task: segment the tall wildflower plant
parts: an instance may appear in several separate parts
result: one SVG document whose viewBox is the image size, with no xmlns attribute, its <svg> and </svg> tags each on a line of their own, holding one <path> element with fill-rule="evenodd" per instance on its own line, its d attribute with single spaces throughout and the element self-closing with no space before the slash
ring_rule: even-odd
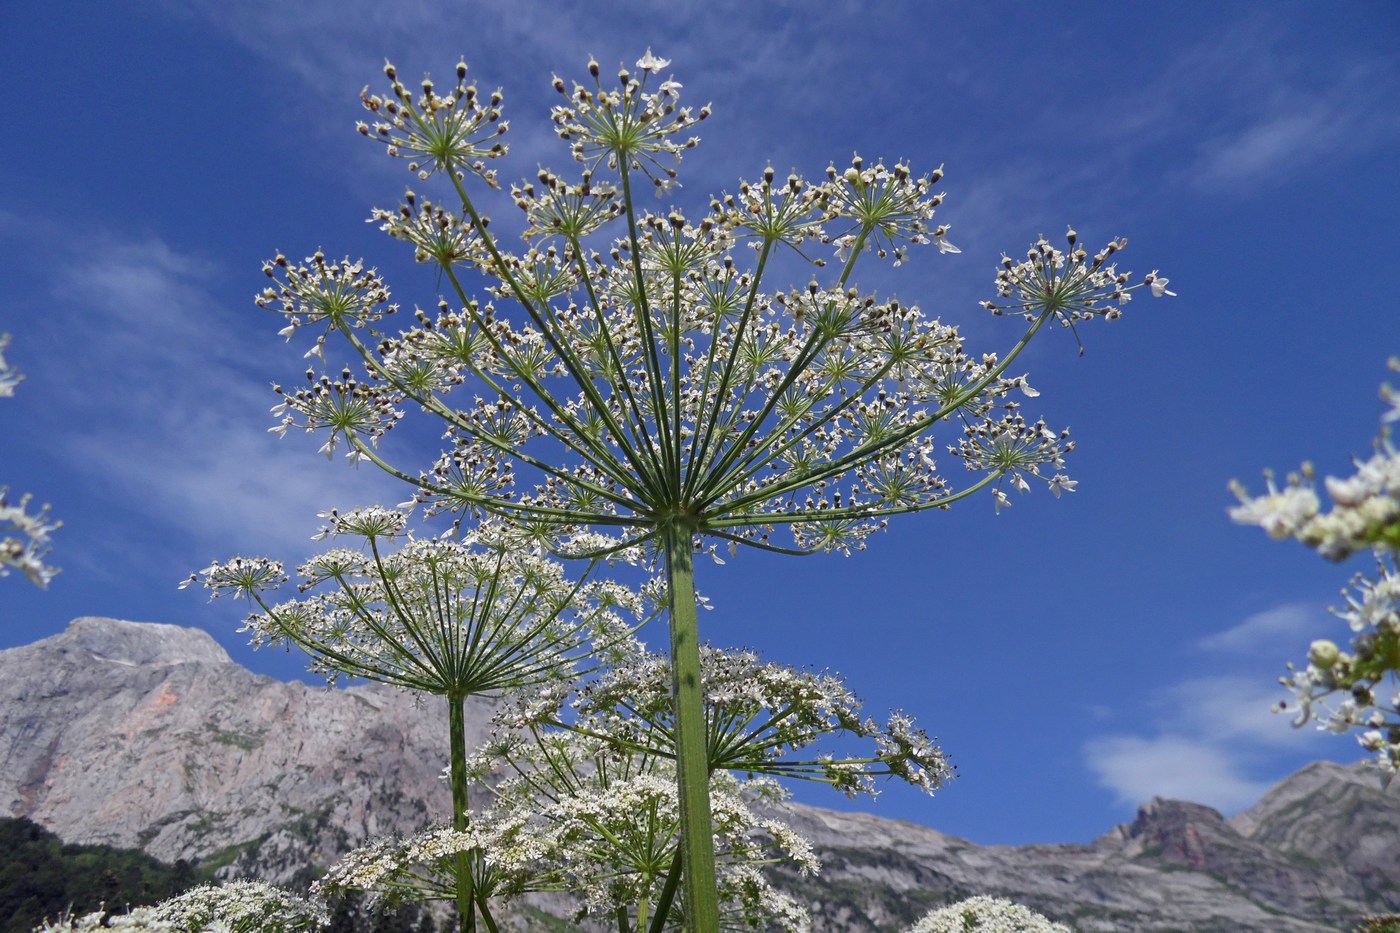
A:
<svg viewBox="0 0 1400 933">
<path fill-rule="evenodd" d="M 358 548 L 338 547 L 311 558 L 298 570 L 300 598 L 274 603 L 270 594 L 289 580 L 281 563 L 263 558 L 235 558 L 191 576 L 186 585 L 201 580 L 214 594 L 246 598 L 259 609 L 246 622 L 255 643 L 293 644 L 310 654 L 313 668 L 332 680 L 347 674 L 446 699 L 449 715 L 450 775 L 453 802 L 451 827 L 431 831 L 394 855 L 395 867 L 359 884 L 343 879 L 342 887 L 361 887 L 377 893 L 455 899 L 462 931 L 476 929 L 477 916 L 495 930 L 489 902 L 505 881 L 484 859 L 469 826 L 465 701 L 470 697 L 493 696 L 545 686 L 574 675 L 577 663 L 595 648 L 625 636 L 647 604 L 640 595 L 608 581 L 571 580 L 558 562 L 547 559 L 507 530 L 487 524 L 464 536 L 415 539 L 406 532 L 407 517 L 402 511 L 373 507 L 329 514 L 324 535 L 358 543 Z"/>
<path fill-rule="evenodd" d="M 1072 445 L 1065 433 L 1024 417 L 1012 396 L 1036 394 L 1010 366 L 1043 328 L 1115 317 L 1138 288 L 1166 295 L 1166 280 L 1153 273 L 1135 280 L 1113 264 L 1123 239 L 1090 256 L 1071 229 L 1063 249 L 1041 238 L 1022 259 L 1003 258 L 988 311 L 1025 320 L 1006 354 L 968 353 L 955 327 L 861 288 L 855 272 L 873 259 L 903 263 L 914 245 L 958 252 L 935 217 L 943 172 L 856 158 L 813 179 L 767 169 L 691 210 L 643 208 L 642 191 L 670 192 L 678 177 L 677 163 L 711 110 L 681 106 L 681 85 L 665 73 L 670 63 L 648 52 L 634 67 L 606 76 L 595 61 L 584 84 L 552 79 L 561 99 L 551 118 L 578 166 L 571 178 L 547 169 L 508 188 L 525 219 L 524 245 L 514 250 L 488 227 L 487 195 L 500 184 L 493 162 L 505 154 L 502 96 L 468 83 L 465 62 L 442 87 L 428 78 L 412 88 L 387 64 L 388 92 L 361 96 L 370 118 L 358 128 L 440 193 L 409 191 L 397 208 L 374 210 L 373 219 L 435 270 L 443 291 L 435 306 L 405 314 L 378 273 L 357 260 L 273 258 L 264 268 L 271 281 L 257 303 L 282 315 L 288 338 L 311 328 L 321 360 L 332 336 L 354 352 L 365 372 L 310 370 L 304 386 L 280 389 L 277 429 L 324 432 L 328 457 L 341 446 L 411 484 L 426 509 L 485 513 L 511 520 L 562 556 L 591 557 L 644 545 L 661 561 L 668 586 L 678 783 L 687 884 L 685 908 L 697 931 L 717 928 L 693 558 L 746 547 L 796 554 L 857 549 L 892 516 L 945 506 L 983 491 L 1005 505 L 1008 491 L 1042 481 L 1056 494 L 1074 487 L 1061 465 Z M 393 455 L 382 441 L 411 407 L 440 423 L 447 443 L 427 467 Z M 810 281 L 775 288 L 766 279 L 785 251 L 811 264 Z M 942 444 L 966 479 L 958 481 L 937 469 Z"/>
<path fill-rule="evenodd" d="M 1314 470 L 1306 464 L 1280 487 L 1269 474 L 1265 494 L 1251 497 L 1238 482 L 1233 488 L 1241 503 L 1229 513 L 1237 523 L 1259 526 L 1276 539 L 1294 538 L 1331 561 L 1340 561 L 1368 551 L 1377 563 L 1374 575 L 1357 573 L 1334 614 L 1348 623 L 1353 638 L 1345 650 L 1330 638 L 1312 641 L 1303 670 L 1291 668 L 1281 682 L 1295 694 L 1295 726 L 1319 721 L 1319 727 L 1339 734 L 1359 730 L 1358 741 L 1374 757 L 1387 785 L 1400 773 L 1400 452 L 1394 445 L 1389 425 L 1400 419 L 1400 392 L 1385 384 L 1380 394 L 1389 405 L 1371 458 L 1356 461 L 1354 476 L 1326 478 L 1323 484 L 1329 507 L 1318 494 Z M 1391 359 L 1391 368 L 1400 372 L 1400 359 Z"/>
</svg>

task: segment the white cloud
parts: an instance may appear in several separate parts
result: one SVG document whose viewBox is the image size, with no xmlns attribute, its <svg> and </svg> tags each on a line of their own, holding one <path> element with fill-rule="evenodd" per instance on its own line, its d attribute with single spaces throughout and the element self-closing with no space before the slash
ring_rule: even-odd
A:
<svg viewBox="0 0 1400 933">
<path fill-rule="evenodd" d="M 1215 652 L 1249 652 L 1264 648 L 1281 648 L 1293 651 L 1309 633 L 1316 630 L 1319 620 L 1319 614 L 1315 607 L 1304 604 L 1285 604 L 1249 616 L 1237 625 L 1200 640 L 1196 645 L 1203 650 Z"/>
<path fill-rule="evenodd" d="M 1266 748 L 1301 749 L 1311 745 L 1314 737 L 1310 731 L 1292 729 L 1290 716 L 1273 713 L 1272 706 L 1289 697 L 1287 691 L 1275 681 L 1245 673 L 1194 678 L 1178 683 L 1163 691 L 1159 701 L 1167 712 L 1158 721 L 1170 729 L 1194 736 L 1222 747 L 1231 746 L 1252 751 Z"/>
<path fill-rule="evenodd" d="M 1272 782 L 1248 779 L 1240 760 L 1228 750 L 1212 742 L 1179 735 L 1165 735 L 1150 739 L 1133 736 L 1111 736 L 1090 740 L 1085 750 L 1089 766 L 1097 774 L 1100 784 L 1111 790 L 1119 804 L 1137 805 L 1155 796 L 1202 803 L 1227 813 L 1248 807 L 1259 799 Z"/>
<path fill-rule="evenodd" d="M 1283 604 L 1250 616 L 1234 626 L 1198 641 L 1196 647 L 1214 656 L 1212 660 L 1226 668 L 1220 672 L 1183 678 L 1152 693 L 1133 735 L 1119 729 L 1091 738 L 1084 746 L 1085 763 L 1100 785 L 1111 791 L 1118 804 L 1137 805 L 1154 796 L 1190 800 L 1230 813 L 1250 805 L 1300 758 L 1332 756 L 1345 750 L 1335 736 L 1320 734 L 1315 728 L 1293 728 L 1291 716 L 1273 712 L 1274 705 L 1291 697 L 1278 682 L 1288 657 L 1298 653 L 1320 612 L 1304 604 Z"/>
</svg>

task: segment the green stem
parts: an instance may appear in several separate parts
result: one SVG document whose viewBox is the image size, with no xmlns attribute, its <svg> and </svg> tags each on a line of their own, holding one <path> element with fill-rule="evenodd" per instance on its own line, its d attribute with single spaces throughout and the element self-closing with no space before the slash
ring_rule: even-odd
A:
<svg viewBox="0 0 1400 933">
<path fill-rule="evenodd" d="M 499 930 L 489 909 L 487 903 L 486 898 L 479 895 L 476 898 L 476 904 L 488 929 L 489 933 L 499 933 Z"/>
<path fill-rule="evenodd" d="M 660 894 L 657 900 L 652 921 L 648 929 L 648 933 L 661 933 L 669 916 L 675 893 L 679 883 L 683 862 L 681 850 L 678 848 L 673 858 Z"/>
<path fill-rule="evenodd" d="M 672 522 L 662 528 L 669 588 L 673 703 L 675 707 L 676 762 L 681 823 L 681 848 L 685 872 L 684 901 L 688 933 L 715 933 L 718 929 L 718 904 L 709 791 L 709 756 L 698 638 L 698 623 L 694 584 L 692 530 L 687 524 Z"/>
<path fill-rule="evenodd" d="M 453 828 L 459 832 L 467 830 L 468 795 L 467 791 L 465 722 L 464 709 L 465 696 L 448 693 L 450 728 L 451 779 L 453 802 Z M 459 915 L 459 933 L 476 933 L 471 853 L 460 851 L 456 855 L 456 898 Z"/>
</svg>

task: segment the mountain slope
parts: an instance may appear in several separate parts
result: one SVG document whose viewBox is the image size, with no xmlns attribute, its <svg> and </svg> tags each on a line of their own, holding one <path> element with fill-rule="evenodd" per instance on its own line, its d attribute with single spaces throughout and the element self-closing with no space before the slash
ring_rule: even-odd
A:
<svg viewBox="0 0 1400 933">
<path fill-rule="evenodd" d="M 224 877 L 248 876 L 299 884 L 352 845 L 377 835 L 410 831 L 445 815 L 450 794 L 438 776 L 446 760 L 446 716 L 440 705 L 374 685 L 334 691 L 259 677 L 233 663 L 208 635 L 195 629 L 92 618 L 77 619 L 60 635 L 0 653 L 0 810 L 33 819 L 68 841 L 138 848 L 167 861 L 183 858 L 217 868 Z M 1318 762 L 1279 784 L 1254 808 L 1228 822 L 1208 807 L 1153 799 L 1131 824 L 1116 827 L 1090 845 L 980 846 L 913 824 L 801 806 L 786 808 L 785 817 L 815 842 L 825 867 L 817 880 L 789 878 L 784 882 L 812 906 L 817 931 L 903 930 L 930 907 L 979 892 L 1014 898 L 1083 931 L 1309 933 L 1351 928 L 1364 913 L 1400 910 L 1400 784 L 1387 793 L 1359 769 Z M 481 738 L 489 709 L 484 703 L 468 709 L 469 740 Z"/>
</svg>

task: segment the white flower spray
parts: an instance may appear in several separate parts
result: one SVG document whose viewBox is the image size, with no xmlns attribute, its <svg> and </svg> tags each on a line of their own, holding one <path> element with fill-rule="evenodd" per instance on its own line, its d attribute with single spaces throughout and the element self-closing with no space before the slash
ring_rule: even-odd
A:
<svg viewBox="0 0 1400 933">
<path fill-rule="evenodd" d="M 1336 562 L 1369 550 L 1377 563 L 1374 575 L 1357 574 L 1334 614 L 1348 623 L 1353 635 L 1347 651 L 1328 638 L 1312 641 L 1305 669 L 1293 668 L 1281 682 L 1295 693 L 1295 726 L 1318 721 L 1319 728 L 1341 733 L 1360 731 L 1358 742 L 1374 755 L 1387 784 L 1400 772 L 1400 452 L 1393 446 L 1388 425 L 1400 410 L 1396 392 L 1387 385 L 1380 392 L 1392 409 L 1384 415 L 1372 457 L 1355 463 L 1356 472 L 1348 478 L 1326 477 L 1324 487 L 1330 508 L 1324 511 L 1311 465 L 1289 476 L 1281 489 L 1268 474 L 1266 494 L 1251 498 L 1238 482 L 1232 486 L 1241 503 L 1229 512 L 1235 522 L 1259 526 L 1276 539 L 1294 538 L 1328 559 Z M 1391 368 L 1400 372 L 1400 360 L 1392 359 Z"/>
</svg>

